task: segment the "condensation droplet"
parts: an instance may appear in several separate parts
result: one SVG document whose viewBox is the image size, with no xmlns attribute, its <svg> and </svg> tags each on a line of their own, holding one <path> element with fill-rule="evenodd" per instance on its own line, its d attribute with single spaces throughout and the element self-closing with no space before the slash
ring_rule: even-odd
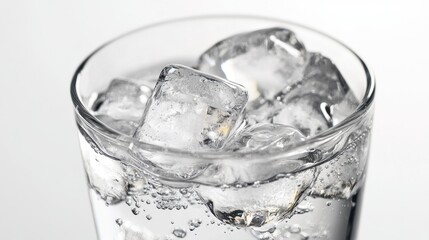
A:
<svg viewBox="0 0 429 240">
<path fill-rule="evenodd" d="M 141 212 L 136 208 L 134 208 L 131 210 L 134 215 L 137 215 Z"/>
<path fill-rule="evenodd" d="M 123 220 L 120 218 L 116 219 L 115 221 L 119 227 L 120 226 L 123 224 Z"/>
<path fill-rule="evenodd" d="M 229 188 L 229 186 L 225 184 L 223 185 L 219 188 L 223 191 L 224 191 Z"/>
<path fill-rule="evenodd" d="M 260 181 L 255 181 L 252 186 L 255 188 L 259 188 L 261 184 Z"/>
<path fill-rule="evenodd" d="M 128 196 L 125 202 L 128 206 L 131 206 L 132 202 L 132 199 L 129 197 Z"/>
<path fill-rule="evenodd" d="M 152 216 L 150 215 L 146 215 L 146 219 L 149 220 L 153 219 L 152 218 Z"/>
<path fill-rule="evenodd" d="M 184 238 L 186 235 L 187 234 L 186 231 L 180 228 L 175 228 L 177 229 L 174 229 L 172 233 L 173 233 L 173 235 L 179 238 Z"/>
</svg>

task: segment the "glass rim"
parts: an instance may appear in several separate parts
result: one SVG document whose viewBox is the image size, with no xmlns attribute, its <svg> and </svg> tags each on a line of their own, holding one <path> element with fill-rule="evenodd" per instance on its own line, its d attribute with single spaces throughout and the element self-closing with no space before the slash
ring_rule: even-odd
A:
<svg viewBox="0 0 429 240">
<path fill-rule="evenodd" d="M 304 25 L 286 20 L 261 16 L 228 14 L 226 15 L 203 15 L 172 19 L 143 26 L 120 35 L 106 42 L 89 54 L 78 67 L 75 72 L 72 79 L 70 89 L 73 104 L 77 115 L 93 130 L 111 139 L 125 141 L 135 145 L 143 146 L 152 151 L 166 152 L 173 154 L 186 155 L 193 158 L 216 159 L 229 159 L 233 158 L 247 160 L 262 157 L 275 157 L 278 155 L 285 155 L 285 153 L 310 145 L 325 139 L 329 139 L 337 133 L 354 124 L 362 118 L 368 111 L 373 104 L 375 93 L 375 79 L 373 73 L 362 59 L 355 52 L 342 42 L 331 36 L 320 31 Z M 267 154 L 267 151 L 262 151 L 254 150 L 246 152 L 201 151 L 188 151 L 180 149 L 161 146 L 140 141 L 130 136 L 113 129 L 94 116 L 84 105 L 80 100 L 77 91 L 76 86 L 81 72 L 92 58 L 96 54 L 116 41 L 138 32 L 168 24 L 199 19 L 221 19 L 234 18 L 273 21 L 301 28 L 323 36 L 329 39 L 343 47 L 351 53 L 361 64 L 365 74 L 367 85 L 364 95 L 360 102 L 359 106 L 349 115 L 343 120 L 336 125 L 325 130 L 300 142 L 293 144 L 285 150 Z"/>
</svg>

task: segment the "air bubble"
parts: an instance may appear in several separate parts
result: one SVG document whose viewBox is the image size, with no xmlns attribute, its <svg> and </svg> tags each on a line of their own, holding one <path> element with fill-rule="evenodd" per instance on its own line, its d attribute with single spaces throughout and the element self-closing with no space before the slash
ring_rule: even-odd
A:
<svg viewBox="0 0 429 240">
<path fill-rule="evenodd" d="M 174 229 L 172 233 L 173 233 L 173 235 L 179 238 L 184 238 L 186 235 L 187 234 L 186 231 L 180 228 L 175 228 L 177 229 Z"/>
</svg>

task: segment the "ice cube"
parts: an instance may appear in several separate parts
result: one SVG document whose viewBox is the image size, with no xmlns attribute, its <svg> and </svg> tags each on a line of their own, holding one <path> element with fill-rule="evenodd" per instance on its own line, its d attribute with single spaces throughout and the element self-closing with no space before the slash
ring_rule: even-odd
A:
<svg viewBox="0 0 429 240">
<path fill-rule="evenodd" d="M 287 86 L 277 98 L 265 102 L 253 108 L 246 111 L 247 121 L 254 123 L 268 122 L 273 123 L 289 125 L 296 127 L 307 137 L 315 135 L 331 127 L 344 119 L 347 115 L 351 114 L 358 104 L 356 99 L 346 83 L 337 67 L 327 58 L 318 53 L 307 52 L 305 68 L 303 72 L 303 78 L 294 84 Z"/>
<path fill-rule="evenodd" d="M 243 87 L 230 81 L 206 74 L 184 66 L 178 65 L 169 65 L 163 69 L 151 99 L 149 100 L 143 116 L 142 122 L 133 136 L 143 142 L 180 149 L 189 150 L 217 149 L 222 147 L 226 139 L 234 127 L 242 112 L 248 99 L 247 92 Z"/>
<path fill-rule="evenodd" d="M 147 86 L 135 84 L 132 80 L 118 79 L 114 79 L 110 84 L 104 95 L 100 96 L 93 108 L 97 117 L 107 125 L 117 130 L 127 134 L 133 133 L 141 117 L 145 107 L 145 105 L 152 92 L 151 88 Z"/>
<path fill-rule="evenodd" d="M 354 94 L 350 91 L 349 91 L 340 102 L 332 106 L 332 119 L 333 125 L 335 125 L 342 121 L 347 117 L 351 115 L 356 109 L 358 107 L 359 103 L 357 99 Z"/>
<path fill-rule="evenodd" d="M 329 58 L 325 57 L 319 53 L 309 52 L 306 57 L 306 62 L 302 80 L 297 85 L 291 86 L 291 88 L 285 95 L 286 99 L 283 101 L 308 94 L 316 94 L 318 95 L 331 105 L 340 102 L 349 91 L 349 87 L 336 66 Z"/>
<path fill-rule="evenodd" d="M 310 187 L 316 176 L 313 168 L 308 170 L 303 171 L 280 178 L 274 181 L 242 187 L 226 187 L 222 188 L 206 185 L 202 185 L 197 189 L 198 193 L 203 199 L 210 211 L 220 220 L 225 223 L 238 227 L 264 227 L 268 224 L 278 222 L 292 215 L 296 206 L 307 196 Z"/>
<path fill-rule="evenodd" d="M 257 104 L 253 103 L 251 106 L 246 108 L 244 113 L 245 119 L 245 120 L 249 125 L 253 125 L 259 123 L 273 123 L 273 117 L 277 115 L 284 107 L 285 106 L 283 102 L 278 99 L 274 99 L 276 100 L 266 100 L 265 99 L 263 103 Z"/>
<path fill-rule="evenodd" d="M 89 185 L 97 192 L 101 199 L 105 200 L 106 204 L 115 204 L 124 200 L 128 193 L 133 193 L 138 194 L 142 189 L 146 182 L 146 180 L 143 175 L 139 175 L 136 170 L 124 164 L 130 161 L 128 150 L 129 142 L 111 138 L 103 134 L 88 130 L 85 125 L 79 125 L 79 138 L 81 145 L 82 155 Z"/>
<path fill-rule="evenodd" d="M 297 129 L 293 127 L 285 125 L 278 124 L 260 123 L 251 126 L 238 133 L 230 142 L 232 143 L 226 148 L 235 151 L 265 150 L 281 149 L 288 145 L 305 140 L 305 136 Z"/>
<path fill-rule="evenodd" d="M 298 40 L 293 32 L 287 29 L 281 28 L 270 28 L 236 35 L 225 39 L 217 43 L 200 56 L 198 68 L 202 71 L 220 76 L 243 85 L 249 90 L 249 101 L 257 100 L 260 97 L 270 99 L 280 92 L 287 86 L 292 84 L 302 78 L 302 72 L 304 65 L 306 51 L 304 45 Z"/>
<path fill-rule="evenodd" d="M 273 123 L 282 124 L 293 126 L 297 128 L 306 136 L 313 136 L 333 126 L 332 122 L 331 111 L 330 105 L 323 101 L 319 95 L 310 95 L 300 96 L 291 100 L 290 99 L 273 119 Z"/>
<path fill-rule="evenodd" d="M 84 161 L 84 165 L 86 172 L 89 184 L 107 204 L 115 204 L 125 199 L 127 192 L 127 186 L 124 169 L 122 163 L 118 160 L 113 159 L 108 157 L 97 150 L 95 151 L 94 146 L 88 142 L 90 136 L 85 136 L 80 133 L 79 138 L 81 145 L 82 153 Z"/>
<path fill-rule="evenodd" d="M 339 199 L 348 199 L 359 191 L 363 182 L 369 150 L 369 144 L 371 132 L 369 128 L 363 127 L 350 134 L 343 145 L 339 144 L 338 148 L 341 148 L 341 154 L 336 155 L 335 157 L 324 163 L 319 166 L 319 170 L 320 172 L 313 186 L 312 185 L 311 195 L 315 197 L 319 197 Z"/>
</svg>

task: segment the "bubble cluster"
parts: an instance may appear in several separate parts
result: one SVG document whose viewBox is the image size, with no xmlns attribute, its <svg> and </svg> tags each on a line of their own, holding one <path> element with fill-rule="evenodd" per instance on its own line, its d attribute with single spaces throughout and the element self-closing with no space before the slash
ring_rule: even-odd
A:
<svg viewBox="0 0 429 240">
<path fill-rule="evenodd" d="M 199 227 L 200 227 L 200 226 L 202 222 L 202 220 L 200 219 L 193 219 L 188 221 L 189 230 L 192 231 Z"/>
</svg>

